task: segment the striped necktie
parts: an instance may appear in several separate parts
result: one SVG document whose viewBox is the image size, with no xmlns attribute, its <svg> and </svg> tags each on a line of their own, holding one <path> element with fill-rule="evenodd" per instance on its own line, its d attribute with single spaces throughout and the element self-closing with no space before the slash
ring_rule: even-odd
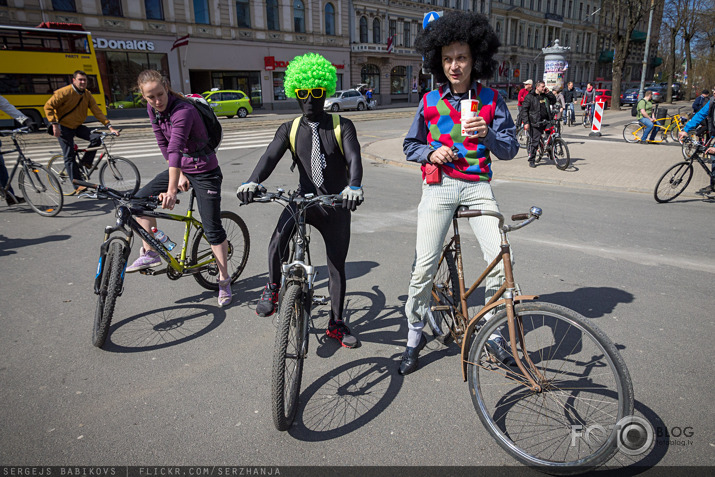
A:
<svg viewBox="0 0 715 477">
<path fill-rule="evenodd" d="M 324 182 L 322 169 L 326 167 L 324 154 L 321 153 L 320 146 L 320 141 L 318 131 L 319 122 L 309 122 L 309 124 L 312 129 L 312 141 L 311 164 L 311 172 L 313 181 L 316 187 L 320 187 Z"/>
</svg>

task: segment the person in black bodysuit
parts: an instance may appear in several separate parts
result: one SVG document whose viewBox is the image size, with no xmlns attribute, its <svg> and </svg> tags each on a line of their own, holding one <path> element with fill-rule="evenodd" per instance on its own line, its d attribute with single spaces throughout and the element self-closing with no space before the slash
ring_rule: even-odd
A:
<svg viewBox="0 0 715 477">
<path fill-rule="evenodd" d="M 296 162 L 299 173 L 299 193 L 303 195 L 311 193 L 318 195 L 339 194 L 343 195 L 343 208 L 313 207 L 306 212 L 306 222 L 320 231 L 325 243 L 329 274 L 329 291 L 331 302 L 330 320 L 327 335 L 338 340 L 344 346 L 350 348 L 357 346 L 357 339 L 352 335 L 342 318 L 346 285 L 345 263 L 349 246 L 351 213 L 363 199 L 361 153 L 354 125 L 348 119 L 340 118 L 343 154 L 340 149 L 333 127 L 332 117 L 324 112 L 325 98 L 335 92 L 336 70 L 325 58 L 315 53 L 297 57 L 290 62 L 284 81 L 286 95 L 296 98 L 303 112 L 295 139 Z M 279 289 L 281 262 L 287 258 L 288 246 L 295 224 L 290 210 L 284 210 L 272 235 L 268 249 L 269 282 L 264 289 L 256 311 L 259 316 L 270 316 L 274 312 Z M 237 195 L 244 205 L 252 201 L 260 186 L 271 174 L 290 145 L 291 121 L 283 123 L 247 181 L 238 188 Z M 313 125 L 317 125 L 321 157 L 321 161 L 311 161 L 313 153 Z M 320 166 L 318 171 L 311 166 L 313 162 Z"/>
</svg>

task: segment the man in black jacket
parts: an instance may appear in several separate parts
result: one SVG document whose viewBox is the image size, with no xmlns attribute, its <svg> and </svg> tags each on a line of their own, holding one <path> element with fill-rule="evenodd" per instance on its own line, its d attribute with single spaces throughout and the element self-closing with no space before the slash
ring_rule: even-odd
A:
<svg viewBox="0 0 715 477">
<path fill-rule="evenodd" d="M 573 82 L 569 82 L 566 89 L 563 92 L 564 100 L 566 105 L 566 109 L 565 124 L 571 125 L 575 122 L 575 117 L 574 102 L 577 98 L 576 97 L 576 91 L 574 87 Z M 570 118 L 571 119 L 570 124 L 568 120 Z"/>
<path fill-rule="evenodd" d="M 528 150 L 529 155 L 528 160 L 530 167 L 535 167 L 535 158 L 540 138 L 545 128 L 545 121 L 550 120 L 550 106 L 556 103 L 556 98 L 554 94 L 546 88 L 544 81 L 537 81 L 534 88 L 525 98 L 522 107 L 521 120 L 524 124 L 524 129 L 530 133 L 530 140 Z"/>
</svg>

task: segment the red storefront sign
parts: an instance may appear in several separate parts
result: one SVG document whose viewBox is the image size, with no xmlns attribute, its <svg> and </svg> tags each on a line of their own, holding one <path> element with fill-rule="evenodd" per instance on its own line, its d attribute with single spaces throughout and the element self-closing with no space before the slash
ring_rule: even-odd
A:
<svg viewBox="0 0 715 477">
<path fill-rule="evenodd" d="M 267 71 L 271 71 L 277 68 L 285 68 L 289 65 L 290 61 L 276 61 L 274 56 L 268 56 L 264 58 L 264 69 Z M 332 64 L 336 69 L 340 70 L 345 68 L 345 64 Z"/>
</svg>

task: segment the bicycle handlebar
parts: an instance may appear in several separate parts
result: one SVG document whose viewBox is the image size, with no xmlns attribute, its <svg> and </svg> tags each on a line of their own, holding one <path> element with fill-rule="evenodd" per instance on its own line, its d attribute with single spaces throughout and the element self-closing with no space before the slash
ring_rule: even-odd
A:
<svg viewBox="0 0 715 477">
<path fill-rule="evenodd" d="M 255 202 L 266 203 L 274 201 L 280 201 L 288 203 L 304 204 L 304 209 L 317 203 L 327 206 L 334 207 L 338 207 L 342 206 L 342 195 L 338 194 L 322 195 L 307 194 L 303 197 L 296 192 L 289 192 L 287 196 L 284 190 L 279 189 L 275 192 L 269 192 L 264 188 L 256 191 L 253 200 Z"/>
<path fill-rule="evenodd" d="M 117 129 L 117 133 L 104 131 L 102 129 L 104 128 L 97 128 L 90 131 L 91 134 L 99 134 L 103 137 L 110 136 L 118 136 L 118 134 L 123 130 L 121 129 Z"/>
<path fill-rule="evenodd" d="M 102 185 L 88 182 L 77 179 L 73 179 L 73 184 L 96 190 L 97 192 L 97 199 L 102 199 L 109 198 L 118 200 L 129 201 L 137 205 L 152 209 L 155 209 L 161 205 L 161 201 L 158 196 L 151 196 L 144 198 L 136 198 L 127 193 L 123 194 L 120 192 Z M 177 199 L 175 203 L 179 204 L 181 200 Z"/>
<path fill-rule="evenodd" d="M 19 128 L 11 130 L 2 130 L 0 131 L 0 135 L 5 136 L 14 136 L 18 134 L 27 134 L 31 132 L 31 128 L 27 126 L 24 126 Z"/>
</svg>

